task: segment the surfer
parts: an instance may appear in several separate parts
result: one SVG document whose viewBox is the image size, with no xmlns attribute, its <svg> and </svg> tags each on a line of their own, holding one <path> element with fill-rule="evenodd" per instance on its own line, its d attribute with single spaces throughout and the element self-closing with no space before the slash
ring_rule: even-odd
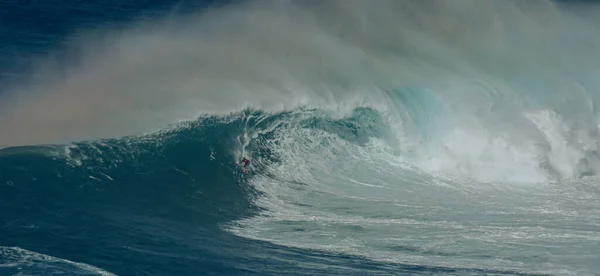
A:
<svg viewBox="0 0 600 276">
<path fill-rule="evenodd" d="M 239 163 L 241 164 L 243 163 L 244 164 L 243 167 L 243 171 L 246 175 L 248 171 L 248 167 L 250 164 L 250 160 L 245 157 L 243 157 L 242 161 Z"/>
</svg>

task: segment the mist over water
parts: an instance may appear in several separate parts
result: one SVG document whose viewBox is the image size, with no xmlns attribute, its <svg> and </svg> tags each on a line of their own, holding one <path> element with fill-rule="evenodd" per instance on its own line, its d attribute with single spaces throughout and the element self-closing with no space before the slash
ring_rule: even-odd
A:
<svg viewBox="0 0 600 276">
<path fill-rule="evenodd" d="M 179 120 L 192 119 L 202 113 L 224 113 L 251 107 L 267 110 L 288 110 L 301 105 L 348 110 L 357 105 L 371 105 L 390 109 L 382 91 L 410 86 L 431 87 L 453 116 L 478 116 L 475 112 L 486 113 L 490 118 L 510 117 L 514 110 L 526 107 L 565 109 L 564 101 L 568 98 L 576 108 L 564 115 L 586 124 L 593 122 L 591 104 L 596 98 L 594 47 L 597 43 L 594 23 L 548 1 L 381 1 L 352 1 L 245 1 L 195 14 L 150 22 L 139 22 L 128 27 L 75 34 L 69 43 L 66 60 L 40 60 L 39 69 L 29 80 L 3 93 L 0 124 L 3 133 L 0 145 L 38 144 L 110 137 L 154 130 Z"/>
</svg>

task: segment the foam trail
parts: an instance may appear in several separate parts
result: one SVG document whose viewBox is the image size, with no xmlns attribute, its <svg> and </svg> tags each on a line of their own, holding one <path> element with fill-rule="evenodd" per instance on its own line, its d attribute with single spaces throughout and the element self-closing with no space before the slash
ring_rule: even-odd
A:
<svg viewBox="0 0 600 276">
<path fill-rule="evenodd" d="M 72 275 L 89 275 L 112 276 L 116 276 L 115 274 L 108 272 L 96 267 L 87 264 L 75 262 L 31 251 L 16 247 L 10 247 L 0 246 L 0 271 L 14 275 L 21 275 L 44 274 L 48 273 L 55 274 L 63 274 L 68 273 Z"/>
</svg>

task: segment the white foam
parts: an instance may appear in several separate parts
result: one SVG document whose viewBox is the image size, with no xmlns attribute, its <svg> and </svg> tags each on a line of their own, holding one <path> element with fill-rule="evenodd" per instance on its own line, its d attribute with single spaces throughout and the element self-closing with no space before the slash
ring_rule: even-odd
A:
<svg viewBox="0 0 600 276">
<path fill-rule="evenodd" d="M 115 276 L 115 274 L 108 272 L 97 267 L 82 263 L 75 262 L 27 250 L 17 247 L 8 247 L 0 246 L 0 271 L 13 271 L 17 275 L 28 275 L 49 274 L 90 275 Z"/>
<path fill-rule="evenodd" d="M 487 150 L 498 148 L 484 161 L 498 166 L 489 168 L 475 166 L 471 168 L 471 177 L 505 178 L 499 185 L 482 183 L 469 178 L 448 178 L 449 173 L 438 177 L 430 174 L 435 168 L 416 169 L 413 159 L 394 154 L 394 150 L 383 140 L 372 139 L 364 147 L 342 139 L 335 134 L 312 128 L 299 128 L 293 123 L 272 130 L 273 138 L 266 140 L 260 135 L 253 137 L 253 141 L 271 150 L 278 162 L 260 159 L 254 161 L 265 167 L 265 172 L 250 179 L 251 185 L 263 193 L 254 202 L 264 210 L 258 216 L 238 221 L 226 228 L 230 231 L 244 237 L 268 241 L 288 246 L 323 250 L 363 256 L 381 261 L 407 264 L 505 270 L 533 273 L 548 273 L 557 275 L 586 274 L 598 267 L 592 257 L 598 250 L 594 245 L 600 238 L 600 232 L 592 221 L 600 217 L 595 201 L 579 201 L 586 192 L 581 186 L 569 184 L 521 185 L 507 185 L 508 180 L 522 181 L 545 176 L 544 172 L 536 170 L 537 156 L 526 156 L 533 150 L 500 142 L 483 143 L 478 148 L 471 139 L 467 150 L 459 146 L 465 137 L 457 136 L 455 141 L 443 140 L 456 150 L 465 150 L 463 158 L 475 160 L 486 156 Z M 472 140 L 484 137 L 494 141 L 492 134 L 477 134 Z M 466 162 L 455 156 L 447 162 Z M 579 208 L 586 209 L 585 213 L 572 213 Z M 522 155 L 522 160 L 510 159 Z M 531 151 L 520 152 L 515 149 Z M 573 253 L 576 247 L 579 253 Z"/>
</svg>

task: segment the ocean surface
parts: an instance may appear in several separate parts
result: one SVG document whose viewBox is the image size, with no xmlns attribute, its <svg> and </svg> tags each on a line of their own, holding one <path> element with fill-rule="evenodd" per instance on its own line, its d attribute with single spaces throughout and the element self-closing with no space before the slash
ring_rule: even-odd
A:
<svg viewBox="0 0 600 276">
<path fill-rule="evenodd" d="M 600 275 L 600 113 L 600 4 L 594 1 L 428 0 L 281 0 L 246 1 L 0 0 L 0 275 L 573 275 Z M 243 174 L 239 162 L 245 156 L 252 160 L 248 174 Z"/>
</svg>

